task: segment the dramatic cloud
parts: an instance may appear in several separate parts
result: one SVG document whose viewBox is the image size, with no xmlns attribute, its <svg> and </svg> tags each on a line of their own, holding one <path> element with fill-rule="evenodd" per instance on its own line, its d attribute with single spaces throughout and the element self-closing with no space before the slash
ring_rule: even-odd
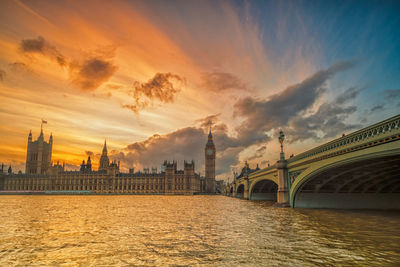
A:
<svg viewBox="0 0 400 267">
<path fill-rule="evenodd" d="M 259 147 L 252 156 L 248 158 L 249 161 L 263 157 L 267 149 L 266 145 L 262 145 L 264 146 Z"/>
<path fill-rule="evenodd" d="M 236 168 L 235 166 L 239 163 L 239 153 L 245 148 L 241 147 L 230 147 L 226 149 L 217 154 L 216 165 L 216 173 L 217 175 L 222 174 L 231 174 L 232 170 Z"/>
<path fill-rule="evenodd" d="M 204 149 L 208 128 L 212 127 L 213 136 L 217 151 L 217 175 L 230 173 L 233 167 L 238 166 L 240 153 L 250 146 L 261 144 L 247 160 L 253 160 L 262 159 L 268 149 L 265 143 L 271 139 L 266 132 L 273 132 L 283 126 L 290 142 L 299 141 L 311 138 L 315 139 L 333 137 L 338 134 L 360 126 L 345 124 L 345 119 L 356 111 L 356 107 L 347 104 L 357 97 L 361 90 L 353 87 L 346 90 L 332 101 L 319 104 L 315 111 L 308 109 L 315 107 L 316 101 L 326 89 L 325 85 L 326 81 L 338 72 L 352 67 L 352 63 L 344 62 L 335 65 L 325 70 L 320 71 L 300 83 L 289 87 L 280 93 L 272 96 L 266 100 L 260 100 L 249 97 L 239 100 L 234 107 L 234 116 L 243 117 L 244 121 L 236 130 L 233 136 L 228 135 L 228 126 L 218 120 L 219 114 L 213 114 L 194 122 L 199 126 L 183 128 L 165 135 L 154 135 L 146 140 L 129 145 L 123 151 L 114 153 L 111 158 L 120 160 L 127 166 L 136 166 L 137 168 L 150 167 L 156 163 L 161 164 L 165 160 L 177 160 L 182 164 L 183 160 L 196 159 L 196 170 L 204 173 Z M 159 90 L 163 83 L 154 82 L 152 78 L 148 83 L 136 85 L 137 94 L 151 99 L 155 98 L 161 101 L 167 102 L 173 99 L 173 94 L 158 97 L 154 92 L 160 94 L 165 90 Z"/>
<path fill-rule="evenodd" d="M 400 89 L 388 89 L 384 91 L 384 95 L 387 100 L 391 102 L 394 101 L 396 101 L 400 99 Z M 400 107 L 400 102 L 399 103 L 398 101 L 397 106 Z"/>
<path fill-rule="evenodd" d="M 400 98 L 400 89 L 388 89 L 384 91 L 384 95 L 386 99 Z"/>
<path fill-rule="evenodd" d="M 66 64 L 66 58 L 53 46 L 46 41 L 43 37 L 39 36 L 38 35 L 37 39 L 25 39 L 21 41 L 20 46 L 21 51 L 25 53 L 36 53 L 41 54 L 50 58 L 54 60 L 61 66 L 65 66 Z"/>
<path fill-rule="evenodd" d="M 204 131 L 201 128 L 187 127 L 165 135 L 160 135 L 156 134 L 141 142 L 136 142 L 127 146 L 125 150 L 117 154 L 112 155 L 111 158 L 121 160 L 125 166 L 134 166 L 137 168 L 156 166 L 158 167 L 162 164 L 164 160 L 179 160 L 181 165 L 184 160 L 201 159 L 201 157 L 207 137 Z"/>
<path fill-rule="evenodd" d="M 354 62 L 340 62 L 325 70 L 318 71 L 313 75 L 300 83 L 290 86 L 280 93 L 273 95 L 268 100 L 263 100 L 247 97 L 238 101 L 234 107 L 234 117 L 245 117 L 244 122 L 236 129 L 238 133 L 238 138 L 244 145 L 248 145 L 268 141 L 267 132 L 287 125 L 291 119 L 296 117 L 300 113 L 305 111 L 312 107 L 326 89 L 325 86 L 326 81 L 331 78 L 337 73 L 348 69 L 354 66 Z M 356 96 L 359 93 L 352 90 L 347 92 L 348 96 L 342 96 L 336 101 L 342 103 L 346 102 L 346 97 Z"/>
<path fill-rule="evenodd" d="M 5 76 L 6 76 L 6 72 L 4 70 L 0 69 L 0 81 L 3 81 Z"/>
<path fill-rule="evenodd" d="M 103 50 L 95 51 L 92 55 L 83 57 L 85 59 L 77 60 L 69 60 L 57 49 L 41 36 L 36 39 L 23 39 L 20 44 L 20 49 L 23 53 L 30 54 L 41 54 L 56 61 L 61 66 L 66 66 L 68 63 L 70 79 L 73 83 L 81 89 L 91 91 L 96 89 L 105 82 L 117 71 L 118 67 L 114 65 L 111 59 L 114 57 L 115 47 L 107 47 Z"/>
<path fill-rule="evenodd" d="M 247 84 L 246 84 L 237 77 L 230 73 L 222 72 L 212 72 L 210 73 L 203 73 L 202 77 L 203 81 L 203 82 L 202 86 L 207 89 L 210 90 L 216 91 L 233 90 L 231 89 L 238 90 L 247 90 L 248 88 Z"/>
<path fill-rule="evenodd" d="M 20 72 L 32 74 L 33 72 L 31 68 L 26 64 L 22 62 L 12 62 L 14 63 L 10 63 L 9 66 L 10 70 L 16 72 Z"/>
<path fill-rule="evenodd" d="M 359 124 L 346 124 L 345 121 L 350 115 L 356 112 L 357 108 L 356 106 L 344 106 L 345 103 L 350 102 L 355 99 L 361 90 L 362 89 L 349 88 L 331 102 L 324 103 L 320 105 L 316 112 L 308 116 L 297 116 L 290 120 L 289 124 L 285 129 L 286 133 L 289 137 L 289 142 L 301 141 L 308 139 L 331 138 L 335 137 L 339 134 L 342 134 L 348 131 L 363 127 Z"/>
<path fill-rule="evenodd" d="M 353 100 L 358 96 L 362 89 L 357 88 L 353 87 L 351 87 L 337 97 L 334 103 L 339 105 L 347 103 Z"/>
<path fill-rule="evenodd" d="M 218 117 L 220 114 L 219 112 L 218 114 L 210 115 L 204 118 L 196 120 L 195 122 L 199 123 L 200 127 L 208 129 L 209 128 L 216 124 L 219 120 Z"/>
<path fill-rule="evenodd" d="M 380 105 L 377 105 L 371 108 L 370 112 L 372 113 L 373 112 L 379 111 L 384 109 L 384 105 L 382 104 L 378 104 Z"/>
<path fill-rule="evenodd" d="M 153 101 L 157 100 L 162 103 L 170 103 L 174 102 L 175 95 L 182 89 L 180 87 L 186 83 L 185 79 L 175 74 L 169 73 L 156 73 L 153 78 L 152 78 L 145 83 L 141 83 L 137 81 L 133 83 L 134 89 L 132 95 L 134 100 L 134 104 L 129 104 L 123 105 L 124 108 L 128 108 L 136 113 L 154 103 Z"/>
<path fill-rule="evenodd" d="M 343 122 L 346 119 L 358 109 L 354 106 L 346 107 L 342 107 L 331 104 L 322 104 L 316 113 L 307 117 L 301 117 L 299 116 L 290 121 L 289 125 L 285 129 L 286 133 L 289 137 L 288 141 L 291 142 L 300 141 L 309 139 L 332 138 L 337 137 L 337 135 L 355 129 L 363 127 L 359 124 L 347 124 Z"/>
<path fill-rule="evenodd" d="M 91 91 L 97 89 L 100 85 L 109 80 L 112 75 L 117 71 L 118 67 L 113 64 L 113 62 L 104 57 L 99 56 L 95 57 L 91 57 L 86 59 L 82 62 L 72 62 L 70 65 L 70 74 L 72 83 L 73 83 L 83 90 Z"/>
<path fill-rule="evenodd" d="M 165 135 L 154 135 L 147 139 L 141 142 L 137 142 L 129 145 L 121 152 L 115 152 L 110 158 L 120 160 L 127 167 L 135 166 L 137 168 L 149 167 L 162 164 L 164 160 L 178 160 L 179 164 L 183 164 L 183 160 L 190 160 L 194 159 L 196 163 L 196 170 L 201 172 L 204 176 L 204 148 L 207 141 L 208 130 L 195 127 L 186 127 Z M 227 135 L 227 127 L 223 124 L 214 125 L 213 132 L 213 136 L 217 152 L 217 168 L 216 173 L 219 174 L 230 172 L 230 168 L 238 163 L 238 154 L 245 148 L 240 146 L 237 140 Z"/>
<path fill-rule="evenodd" d="M 305 113 L 303 112 L 314 106 L 317 100 L 325 90 L 325 82 L 336 73 L 350 68 L 352 63 L 344 62 L 335 65 L 325 70 L 320 71 L 300 83 L 289 87 L 280 93 L 272 96 L 266 100 L 259 100 L 249 97 L 239 100 L 234 107 L 234 115 L 246 118 L 236 130 L 235 136 L 228 135 L 228 128 L 226 124 L 219 122 L 217 113 L 195 121 L 199 127 L 191 127 L 183 128 L 165 135 L 154 135 L 146 140 L 129 145 L 122 152 L 114 153 L 111 158 L 120 160 L 127 166 L 136 166 L 137 168 L 150 167 L 156 163 L 160 164 L 165 160 L 177 160 L 181 163 L 185 160 L 197 159 L 197 170 L 203 172 L 204 164 L 204 148 L 208 128 L 212 127 L 214 139 L 217 151 L 217 174 L 230 173 L 232 167 L 237 166 L 239 159 L 239 154 L 247 147 L 269 141 L 268 131 L 284 127 L 291 142 L 311 138 L 323 138 L 332 137 L 339 133 L 352 129 L 359 125 L 348 125 L 343 122 L 348 116 L 356 111 L 356 107 L 346 105 L 359 95 L 360 89 L 354 88 L 349 88 L 332 101 L 320 104 L 316 111 Z M 157 75 L 146 84 L 136 84 L 136 96 L 144 96 L 150 99 L 154 98 L 164 102 L 172 101 L 176 91 L 168 80 L 169 74 L 165 78 L 161 78 Z M 267 147 L 264 143 L 256 149 L 254 153 L 248 160 L 255 160 L 261 158 L 265 155 Z M 168 86 L 163 85 L 168 81 Z"/>
</svg>

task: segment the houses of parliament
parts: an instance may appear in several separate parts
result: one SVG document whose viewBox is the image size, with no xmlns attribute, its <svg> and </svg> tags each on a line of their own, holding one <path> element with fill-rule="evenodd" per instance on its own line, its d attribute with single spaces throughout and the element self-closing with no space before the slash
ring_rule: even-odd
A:
<svg viewBox="0 0 400 267">
<path fill-rule="evenodd" d="M 38 140 L 32 141 L 32 132 L 29 133 L 28 138 L 25 174 L 21 173 L 13 174 L 10 167 L 8 174 L 0 170 L 0 192 L 7 193 L 70 194 L 170 194 L 174 195 L 211 194 L 215 194 L 215 147 L 210 129 L 205 149 L 205 178 L 195 172 L 195 165 L 193 161 L 189 162 L 184 161 L 184 170 L 178 170 L 176 161 L 164 161 L 160 172 L 153 168 L 151 172 L 147 169 L 143 172 L 134 172 L 133 168 L 127 173 L 120 172 L 120 162 L 110 161 L 107 152 L 107 145 L 105 140 L 97 172 L 93 170 L 90 156 L 81 164 L 80 171 L 65 171 L 65 166 L 58 163 L 52 164 L 51 158 L 52 154 L 53 136 L 51 135 L 47 143 L 44 139 L 42 128 Z"/>
</svg>

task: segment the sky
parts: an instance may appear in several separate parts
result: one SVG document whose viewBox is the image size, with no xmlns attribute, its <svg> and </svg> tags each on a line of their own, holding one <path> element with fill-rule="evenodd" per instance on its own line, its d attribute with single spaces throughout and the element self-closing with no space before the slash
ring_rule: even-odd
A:
<svg viewBox="0 0 400 267">
<path fill-rule="evenodd" d="M 262 168 L 275 163 L 279 156 L 278 132 L 282 129 L 286 136 L 285 155 L 295 155 L 348 133 L 398 114 L 400 107 L 400 1 L 137 1 L 36 1 L 3 0 L 0 4 L 0 161 L 24 172 L 28 134 L 31 129 L 34 140 L 39 136 L 42 119 L 48 121 L 43 127 L 45 139 L 52 133 L 54 138 L 52 161 L 65 162 L 68 170 L 75 170 L 90 154 L 95 169 L 106 138 L 110 158 L 121 162 L 121 171 L 131 168 L 159 167 L 164 160 L 177 160 L 180 168 L 185 160 L 195 160 L 197 171 L 204 175 L 204 149 L 211 126 L 217 151 L 216 167 L 217 179 L 228 179 L 248 161 L 252 169 L 258 164 Z"/>
</svg>

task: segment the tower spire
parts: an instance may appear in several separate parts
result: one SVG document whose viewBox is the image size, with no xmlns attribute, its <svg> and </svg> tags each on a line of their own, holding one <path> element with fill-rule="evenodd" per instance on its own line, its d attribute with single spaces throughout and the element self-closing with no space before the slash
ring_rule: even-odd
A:
<svg viewBox="0 0 400 267">
<path fill-rule="evenodd" d="M 107 171 L 107 170 L 109 167 L 109 159 L 107 155 L 107 151 L 106 140 L 105 138 L 103 150 L 102 154 L 100 158 L 99 171 Z"/>
<path fill-rule="evenodd" d="M 103 150 L 103 154 L 107 155 L 107 151 L 106 138 L 105 140 Z"/>
</svg>

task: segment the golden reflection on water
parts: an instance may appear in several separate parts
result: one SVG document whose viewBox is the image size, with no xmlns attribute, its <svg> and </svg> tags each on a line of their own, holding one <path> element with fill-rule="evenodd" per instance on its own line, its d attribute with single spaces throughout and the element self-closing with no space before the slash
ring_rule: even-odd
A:
<svg viewBox="0 0 400 267">
<path fill-rule="evenodd" d="M 162 265 L 196 265 L 200 264 L 217 266 L 258 265 L 270 266 L 339 265 L 395 265 L 400 263 L 400 213 L 394 212 L 321 210 L 307 210 L 270 207 L 272 203 L 247 201 L 220 196 L 0 196 L 0 266 L 11 265 L 55 265 L 76 266 L 143 265 L 147 266 Z"/>
</svg>

